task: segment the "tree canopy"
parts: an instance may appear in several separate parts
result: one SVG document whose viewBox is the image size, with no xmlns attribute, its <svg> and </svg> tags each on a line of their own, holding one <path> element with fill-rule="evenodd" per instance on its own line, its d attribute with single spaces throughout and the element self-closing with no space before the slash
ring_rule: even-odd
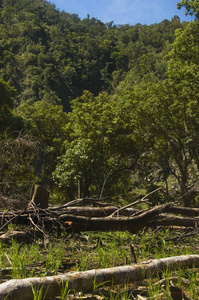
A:
<svg viewBox="0 0 199 300">
<path fill-rule="evenodd" d="M 198 20 L 199 16 L 199 1 L 197 0 L 182 0 L 182 1 L 177 3 L 177 8 L 182 9 L 180 8 L 185 7 L 186 10 L 185 13 L 187 15 L 195 16 Z"/>
<path fill-rule="evenodd" d="M 77 197 L 102 197 L 103 195 L 127 201 L 160 186 L 164 188 L 165 193 L 152 199 L 157 203 L 166 201 L 165 199 L 178 197 L 185 205 L 193 205 L 197 204 L 198 174 L 199 170 L 198 147 L 199 126 L 198 117 L 198 43 L 199 21 L 181 23 L 178 16 L 149 26 L 140 24 L 132 25 L 116 25 L 112 22 L 106 24 L 95 18 L 88 17 L 82 20 L 77 15 L 57 10 L 54 4 L 43 0 L 2 0 L 0 7 L 0 91 L 1 95 L 0 110 L 1 133 L 0 144 L 2 150 L 0 176 L 4 186 L 10 186 L 9 193 L 12 189 L 10 183 L 20 173 L 18 186 L 24 190 L 26 180 L 40 183 L 52 190 L 52 194 L 65 200 Z M 187 13 L 197 16 L 198 1 L 183 1 L 178 3 L 179 8 L 184 6 Z M 17 157 L 15 165 L 13 157 Z"/>
</svg>

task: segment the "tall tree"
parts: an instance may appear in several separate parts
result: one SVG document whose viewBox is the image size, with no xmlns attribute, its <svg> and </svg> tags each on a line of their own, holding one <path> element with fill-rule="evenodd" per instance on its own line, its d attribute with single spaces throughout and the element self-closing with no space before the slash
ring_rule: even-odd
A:
<svg viewBox="0 0 199 300">
<path fill-rule="evenodd" d="M 100 94 L 96 97 L 86 90 L 82 96 L 72 102 L 72 111 L 69 116 L 69 122 L 65 128 L 67 137 L 64 143 L 64 151 L 54 173 L 54 177 L 59 186 L 67 191 L 70 197 L 77 195 L 79 185 L 81 196 L 85 196 L 94 195 L 100 197 L 105 190 L 107 195 L 113 196 L 115 195 L 119 196 L 123 186 L 123 194 L 125 194 L 125 185 L 127 188 L 128 179 L 130 170 L 133 169 L 137 154 L 136 144 L 132 137 L 133 127 L 128 115 L 122 110 L 115 109 L 115 102 L 106 94 Z"/>
<path fill-rule="evenodd" d="M 178 183 L 185 205 L 191 205 L 190 191 L 191 189 L 190 183 L 195 181 L 198 176 L 198 153 L 199 155 L 198 142 L 199 125 L 198 116 L 199 112 L 198 107 L 199 98 L 198 97 L 198 68 L 199 54 L 197 46 L 199 42 L 198 38 L 199 22 L 197 21 L 189 24 L 184 31 L 178 31 L 176 39 L 167 58 L 169 61 L 168 66 L 167 77 L 158 83 L 143 83 L 137 86 L 131 87 L 130 82 L 122 91 L 122 96 L 132 103 L 137 100 L 136 105 L 132 105 L 135 111 L 134 118 L 136 121 L 137 129 L 140 134 L 145 130 L 145 138 L 150 135 L 151 139 L 150 147 L 144 157 L 148 157 L 147 162 L 157 170 L 161 168 L 165 179 L 170 174 L 175 177 Z"/>
<path fill-rule="evenodd" d="M 34 173 L 42 184 L 50 188 L 53 184 L 52 179 L 52 173 L 54 170 L 57 162 L 57 158 L 60 154 L 62 144 L 65 138 L 63 129 L 67 121 L 67 114 L 63 112 L 63 107 L 60 105 L 53 105 L 48 103 L 44 101 L 36 101 L 33 105 L 23 104 L 17 108 L 17 114 L 23 119 L 24 123 L 24 127 L 25 132 L 28 132 L 31 137 L 31 140 L 37 144 L 39 151 L 32 159 L 32 164 L 34 167 Z"/>
</svg>

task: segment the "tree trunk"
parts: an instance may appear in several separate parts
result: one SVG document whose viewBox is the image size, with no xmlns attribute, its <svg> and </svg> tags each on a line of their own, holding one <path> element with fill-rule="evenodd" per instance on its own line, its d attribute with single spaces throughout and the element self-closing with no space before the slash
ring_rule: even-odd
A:
<svg viewBox="0 0 199 300">
<path fill-rule="evenodd" d="M 33 293 L 32 288 L 38 289 L 42 289 L 43 296 L 52 298 L 60 295 L 60 290 L 67 285 L 69 290 L 86 293 L 92 292 L 95 285 L 102 283 L 107 286 L 118 285 L 138 281 L 155 276 L 164 271 L 168 270 L 172 271 L 181 268 L 186 268 L 199 267 L 199 255 L 184 255 L 180 256 L 152 260 L 135 265 L 123 266 L 105 269 L 92 270 L 80 272 L 72 272 L 61 275 L 33 278 L 10 280 L 0 285 L 0 300 L 33 300 Z"/>
<path fill-rule="evenodd" d="M 48 191 L 43 187 L 39 185 L 35 185 L 34 193 L 32 199 L 30 203 L 32 202 L 37 206 L 40 208 L 44 209 L 48 208 L 49 198 L 49 193 L 50 195 L 49 191 Z"/>
<path fill-rule="evenodd" d="M 165 205 L 161 205 L 145 211 L 137 211 L 128 217 L 124 216 L 116 217 L 111 217 L 110 212 L 115 211 L 115 208 L 107 207 L 109 208 L 93 208 L 83 207 L 65 208 L 60 210 L 57 208 L 56 210 L 52 209 L 45 210 L 41 209 L 33 210 L 29 209 L 18 213 L 14 212 L 4 212 L 0 213 L 0 221 L 2 225 L 0 229 L 1 230 L 6 227 L 9 223 L 20 225 L 30 225 L 37 224 L 44 230 L 60 227 L 60 229 L 69 232 L 94 231 L 128 231 L 132 233 L 136 233 L 140 230 L 146 227 L 147 228 L 154 226 L 175 226 L 190 227 L 194 228 L 198 222 L 197 216 L 199 215 L 199 209 L 195 209 L 180 207 L 175 207 L 170 204 Z M 125 210 L 121 210 L 119 213 L 131 214 L 133 210 L 126 208 Z M 192 218 L 176 216 L 176 214 L 180 214 L 189 216 Z M 109 215 L 105 217 L 102 217 L 105 213 Z M 81 216 L 81 214 L 85 214 L 87 216 Z M 93 217 L 93 215 L 97 215 L 99 217 Z M 168 214 L 169 212 L 173 214 Z M 192 217 L 196 216 L 196 218 Z"/>
<path fill-rule="evenodd" d="M 199 216 L 199 208 L 195 208 L 185 207 L 176 206 L 170 205 L 172 206 L 168 206 L 165 208 L 165 212 L 169 212 L 175 214 L 180 214 L 184 216 L 196 217 Z"/>
<path fill-rule="evenodd" d="M 149 227 L 153 225 L 151 224 L 155 224 L 152 226 L 160 226 L 158 225 L 165 226 L 171 226 L 188 227 L 193 228 L 197 225 L 198 221 L 199 220 L 188 218 L 180 217 L 172 215 L 164 214 L 162 214 L 158 216 L 152 223 L 147 226 Z"/>
<path fill-rule="evenodd" d="M 116 217 L 110 218 L 112 217 L 98 218 L 90 218 L 64 214 L 59 216 L 60 221 L 65 224 L 66 231 L 71 231 L 75 232 L 80 231 L 123 231 L 127 230 L 132 233 L 137 233 L 141 229 L 148 226 L 148 224 L 154 220 L 160 213 L 164 212 L 166 205 L 161 205 L 153 208 L 147 211 L 141 212 L 139 215 L 130 217 Z"/>
<path fill-rule="evenodd" d="M 98 207 L 86 206 L 82 206 L 84 207 L 68 207 L 65 209 L 64 209 L 57 213 L 60 214 L 71 214 L 79 216 L 94 217 L 106 217 L 110 215 L 116 211 L 117 209 L 118 211 L 118 207 L 114 206 Z M 118 216 L 130 216 L 135 213 L 139 211 L 139 210 L 131 208 L 127 208 L 118 213 L 117 217 Z"/>
</svg>

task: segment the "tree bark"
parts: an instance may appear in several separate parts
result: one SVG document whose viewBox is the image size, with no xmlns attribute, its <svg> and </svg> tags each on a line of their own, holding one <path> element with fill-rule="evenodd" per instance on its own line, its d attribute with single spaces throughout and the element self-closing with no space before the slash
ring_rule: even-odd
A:
<svg viewBox="0 0 199 300">
<path fill-rule="evenodd" d="M 158 215 L 158 213 L 153 215 L 145 213 L 135 217 L 126 218 L 126 217 L 107 219 L 109 218 L 92 218 L 82 217 L 70 215 L 65 215 L 61 216 L 62 223 L 64 221 L 65 230 L 69 232 L 92 231 L 128 231 L 134 234 L 138 233 L 140 229 L 147 228 L 158 226 L 173 226 L 190 227 L 195 228 L 196 224 L 197 224 L 198 220 L 163 214 Z"/>
<path fill-rule="evenodd" d="M 34 189 L 34 193 L 31 201 L 30 204 L 33 203 L 40 208 L 44 209 L 48 208 L 49 198 L 50 193 L 43 187 L 37 184 L 36 184 Z"/>
<path fill-rule="evenodd" d="M 42 289 L 43 296 L 52 298 L 60 295 L 61 287 L 65 287 L 67 284 L 69 290 L 74 290 L 78 292 L 88 293 L 93 291 L 94 285 L 102 283 L 107 286 L 118 285 L 138 281 L 155 276 L 163 271 L 169 270 L 172 271 L 181 268 L 186 268 L 199 267 L 199 255 L 182 255 L 184 256 L 179 256 L 160 259 L 156 259 L 136 265 L 123 266 L 105 269 L 92 270 L 80 272 L 72 272 L 61 275 L 33 278 L 11 280 L 4 283 L 0 284 L 0 300 L 33 300 L 33 294 L 32 287 L 36 289 Z"/>
<path fill-rule="evenodd" d="M 59 216 L 60 221 L 65 224 L 65 231 L 71 231 L 75 232 L 80 231 L 124 231 L 126 230 L 132 233 L 137 233 L 141 229 L 148 226 L 148 224 L 154 220 L 159 214 L 164 212 L 166 205 L 161 205 L 153 208 L 147 211 L 143 211 L 138 215 L 130 217 L 115 217 L 111 218 L 107 217 L 103 218 L 92 218 L 76 216 L 64 214 Z"/>
<path fill-rule="evenodd" d="M 58 211 L 58 214 L 65 214 L 63 213 L 71 214 L 79 216 L 96 217 L 105 217 L 110 215 L 115 212 L 119 208 L 115 206 L 98 207 L 86 206 L 81 207 L 75 206 L 77 207 L 68 207 L 62 210 Z M 166 212 L 174 214 L 179 214 L 184 216 L 188 216 L 192 217 L 199 216 L 199 208 L 194 208 L 177 206 L 171 205 L 170 204 L 166 206 L 165 210 L 165 214 Z M 133 208 L 126 208 L 123 210 L 119 211 L 118 216 L 130 216 L 135 213 L 142 212 L 137 209 Z"/>
<path fill-rule="evenodd" d="M 105 217 L 110 215 L 116 211 L 117 209 L 118 211 L 118 207 L 114 206 L 99 207 L 85 206 L 83 207 L 68 207 L 63 210 L 59 211 L 61 212 L 58 211 L 58 214 L 63 214 L 63 213 L 67 214 L 71 214 L 79 216 L 94 217 Z M 127 208 L 118 213 L 118 216 L 129 216 L 139 211 L 139 210 L 132 208 Z"/>
<path fill-rule="evenodd" d="M 148 224 L 148 227 L 153 226 L 160 226 L 158 225 L 165 226 L 171 226 L 188 227 L 193 228 L 197 225 L 198 221 L 197 219 L 186 218 L 172 215 L 164 214 L 160 214 L 154 221 Z"/>
<path fill-rule="evenodd" d="M 176 206 L 170 205 L 165 208 L 165 212 L 169 212 L 175 214 L 180 214 L 186 216 L 194 217 L 195 216 L 199 216 L 199 208 L 195 208 L 185 207 Z"/>
</svg>

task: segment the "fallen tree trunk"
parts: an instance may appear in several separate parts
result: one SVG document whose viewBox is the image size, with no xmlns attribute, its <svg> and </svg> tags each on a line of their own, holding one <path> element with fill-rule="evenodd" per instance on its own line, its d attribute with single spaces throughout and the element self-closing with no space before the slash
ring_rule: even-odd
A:
<svg viewBox="0 0 199 300">
<path fill-rule="evenodd" d="M 79 206 L 75 206 L 73 207 L 68 207 L 61 209 L 57 208 L 57 214 L 61 214 L 66 213 L 80 216 L 95 217 L 103 217 L 108 216 L 112 214 L 119 209 L 118 208 L 117 206 L 96 207 L 88 206 L 83 206 L 77 207 Z M 165 209 L 165 213 L 179 214 L 185 216 L 194 217 L 199 216 L 199 208 L 191 208 L 185 207 L 175 206 L 171 204 L 168 204 Z M 130 216 L 136 213 L 140 213 L 143 212 L 137 209 L 133 208 L 124 208 L 126 209 L 121 209 L 115 217 L 122 216 Z M 51 211 L 50 207 L 48 211 Z"/>
<path fill-rule="evenodd" d="M 199 208 L 195 208 L 183 207 L 179 206 L 169 205 L 165 210 L 165 212 L 173 213 L 174 214 L 178 214 L 186 216 L 195 217 L 195 216 L 199 216 Z"/>
<path fill-rule="evenodd" d="M 110 215 L 118 209 L 119 208 L 115 206 L 97 207 L 88 206 L 82 207 L 78 207 L 74 206 L 76 207 L 57 208 L 57 210 L 54 209 L 56 208 L 49 208 L 48 210 L 44 210 L 47 212 L 58 217 L 59 217 L 59 215 L 67 214 L 80 216 L 93 217 L 105 217 Z M 22 214 L 26 213 L 33 213 L 33 210 L 29 209 L 28 210 L 24 212 L 18 211 L 0 211 L 0 220 L 3 221 L 3 219 L 9 219 L 15 216 L 20 213 Z M 139 210 L 131 208 L 126 208 L 128 209 L 123 210 L 116 215 L 117 216 L 130 216 L 135 213 L 140 212 Z"/>
<path fill-rule="evenodd" d="M 118 211 L 118 207 L 114 206 L 99 207 L 85 206 L 83 207 L 68 207 L 59 211 L 58 209 L 57 214 L 60 215 L 65 213 L 66 214 L 71 214 L 80 216 L 93 217 L 105 217 L 110 215 L 116 211 L 117 209 Z M 135 213 L 139 211 L 139 210 L 131 208 L 128 208 L 119 212 L 117 216 L 130 216 Z"/>
<path fill-rule="evenodd" d="M 153 209 L 138 215 L 138 216 L 129 217 L 109 218 L 91 218 L 69 215 L 64 215 L 60 216 L 60 218 L 64 224 L 65 230 L 69 232 L 74 231 L 72 232 L 89 231 L 128 231 L 135 234 L 140 230 L 144 228 L 148 228 L 156 226 L 174 226 L 189 227 L 196 228 L 198 221 L 198 219 L 187 218 L 165 214 L 162 214 L 159 206 Z"/>
<path fill-rule="evenodd" d="M 190 227 L 194 228 L 196 227 L 199 220 L 197 219 L 196 219 L 181 217 L 169 214 L 159 214 L 156 219 L 152 222 L 148 224 L 148 227 L 155 226 L 160 226 L 158 225 L 165 226 L 173 226 L 186 227 Z"/>
<path fill-rule="evenodd" d="M 40 209 L 23 211 L 18 213 L 14 212 L 12 216 L 9 211 L 8 215 L 5 214 L 0 217 L 2 225 L 0 231 L 10 223 L 21 225 L 25 225 L 34 226 L 42 232 L 50 230 L 56 230 L 60 231 L 63 230 L 67 232 L 96 231 L 128 231 L 135 234 L 140 230 L 146 227 L 147 228 L 154 226 L 173 226 L 190 227 L 194 228 L 198 222 L 198 218 L 186 218 L 165 213 L 170 209 L 170 204 L 167 205 L 160 205 L 148 210 L 141 211 L 137 211 L 130 217 L 123 216 L 117 217 L 105 216 L 107 217 L 87 217 L 79 215 L 69 214 L 75 211 L 78 212 L 78 207 L 56 212 L 56 211 L 45 210 Z M 84 211 L 81 207 L 80 212 L 87 214 L 88 212 L 92 215 L 93 208 L 86 208 Z M 100 208 L 94 209 L 94 214 L 99 212 L 103 214 L 103 209 Z M 114 209 L 110 207 L 105 211 L 110 213 Z"/>
<path fill-rule="evenodd" d="M 94 207 L 92 206 L 62 206 L 60 207 L 48 207 L 50 208 L 43 210 L 49 213 L 54 214 L 58 216 L 64 214 L 71 214 L 80 216 L 95 217 L 103 217 L 108 216 L 112 214 L 119 209 L 118 208 L 117 206 Z M 169 204 L 168 203 L 165 209 L 165 213 L 179 214 L 185 216 L 194 217 L 199 216 L 199 208 L 192 208 L 176 206 Z M 20 213 L 21 214 L 33 213 L 33 211 L 30 207 L 29 209 L 24 211 L 24 212 L 17 210 L 0 211 L 0 220 L 13 217 Z M 131 216 L 132 214 L 139 213 L 143 213 L 137 209 L 133 208 L 124 208 L 126 209 L 121 209 L 116 216 Z M 41 215 L 42 214 L 42 210 L 40 210 Z"/>
<path fill-rule="evenodd" d="M 155 217 L 159 214 L 164 212 L 166 205 L 160 205 L 146 211 L 141 211 L 138 215 L 130 217 L 117 217 L 111 218 L 107 217 L 101 218 L 92 218 L 80 216 L 76 216 L 71 214 L 68 214 L 64 211 L 59 212 L 39 209 L 35 210 L 30 210 L 24 211 L 17 213 L 16 212 L 12 215 L 9 214 L 9 217 L 4 214 L 2 217 L 1 222 L 3 224 L 0 229 L 1 231 L 7 224 L 11 223 L 21 225 L 31 225 L 30 218 L 36 224 L 40 223 L 48 228 L 52 228 L 53 224 L 56 224 L 63 227 L 67 231 L 97 231 L 121 231 L 128 230 L 135 233 L 142 228 Z"/>
<path fill-rule="evenodd" d="M 159 214 L 163 213 L 166 205 L 160 205 L 146 211 L 144 211 L 138 215 L 131 217 L 118 217 L 108 218 L 110 217 L 104 218 L 90 218 L 70 215 L 64 214 L 59 216 L 59 220 L 64 224 L 66 231 L 74 231 L 72 232 L 82 231 L 128 231 L 132 233 L 137 233 L 141 229 L 148 226 L 149 223 L 155 220 Z"/>
<path fill-rule="evenodd" d="M 199 267 L 199 255 L 182 255 L 184 256 L 179 256 L 160 259 L 156 259 L 136 265 L 124 266 L 105 269 L 92 270 L 80 272 L 73 272 L 60 275 L 44 277 L 10 280 L 0 285 L 0 300 L 33 300 L 33 293 L 32 288 L 38 289 L 42 289 L 43 296 L 52 298 L 60 295 L 60 290 L 67 285 L 69 291 L 72 290 L 79 292 L 87 293 L 92 292 L 95 284 L 103 284 L 107 286 L 118 285 L 138 281 L 155 276 L 161 272 L 168 270 L 172 271 L 181 268 L 186 268 Z"/>
</svg>

